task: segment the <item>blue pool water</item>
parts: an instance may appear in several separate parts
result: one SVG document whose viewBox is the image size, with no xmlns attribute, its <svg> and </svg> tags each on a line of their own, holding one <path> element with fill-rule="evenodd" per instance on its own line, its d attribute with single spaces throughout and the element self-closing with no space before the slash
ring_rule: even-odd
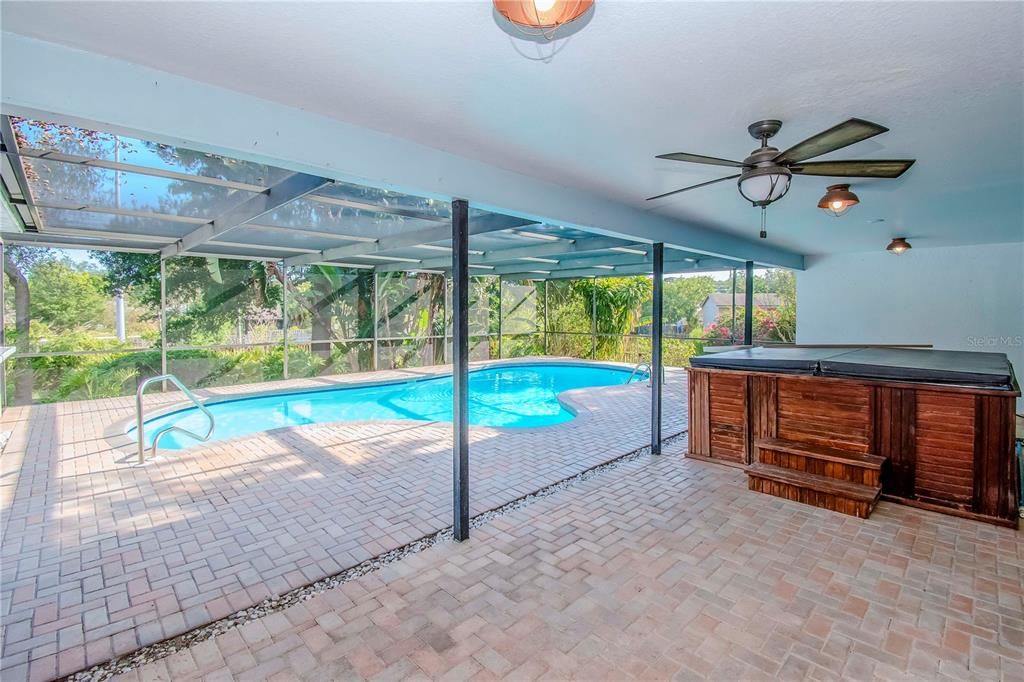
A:
<svg viewBox="0 0 1024 682">
<path fill-rule="evenodd" d="M 352 387 L 260 396 L 209 404 L 217 425 L 210 440 L 221 440 L 282 427 L 338 421 L 403 420 L 452 421 L 452 378 L 448 376 L 384 385 Z M 571 389 L 625 384 L 631 371 L 600 366 L 546 363 L 481 369 L 470 373 L 469 420 L 471 424 L 502 427 L 533 427 L 557 424 L 573 419 L 575 415 L 558 401 L 557 394 Z M 202 434 L 207 429 L 207 418 L 197 409 L 189 408 L 146 421 L 145 440 L 148 446 L 159 432 L 174 425 Z M 161 438 L 160 448 L 179 449 L 195 445 L 197 441 L 179 431 Z M 137 440 L 137 429 L 132 427 L 127 435 Z"/>
</svg>

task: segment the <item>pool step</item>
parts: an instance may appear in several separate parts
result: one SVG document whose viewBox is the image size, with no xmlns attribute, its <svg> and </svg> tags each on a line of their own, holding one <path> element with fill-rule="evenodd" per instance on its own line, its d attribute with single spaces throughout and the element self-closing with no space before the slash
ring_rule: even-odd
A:
<svg viewBox="0 0 1024 682">
<path fill-rule="evenodd" d="M 850 452 L 830 447 L 771 438 L 754 440 L 758 461 L 747 467 L 748 489 L 867 519 L 876 504 L 881 494 L 881 472 L 887 458 L 871 454 Z"/>
</svg>

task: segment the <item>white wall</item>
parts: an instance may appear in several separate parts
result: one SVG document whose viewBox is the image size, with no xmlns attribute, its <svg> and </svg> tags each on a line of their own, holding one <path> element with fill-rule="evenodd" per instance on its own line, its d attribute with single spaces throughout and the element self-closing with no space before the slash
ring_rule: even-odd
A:
<svg viewBox="0 0 1024 682">
<path fill-rule="evenodd" d="M 1019 380 L 1024 380 L 1024 242 L 1013 243 L 939 248 L 915 248 L 898 257 L 883 250 L 867 253 L 805 257 L 806 271 L 797 272 L 797 343 L 930 343 L 940 349 L 1004 352 L 1011 361 Z M 1024 409 L 1024 401 L 1018 401 L 1018 409 Z"/>
</svg>

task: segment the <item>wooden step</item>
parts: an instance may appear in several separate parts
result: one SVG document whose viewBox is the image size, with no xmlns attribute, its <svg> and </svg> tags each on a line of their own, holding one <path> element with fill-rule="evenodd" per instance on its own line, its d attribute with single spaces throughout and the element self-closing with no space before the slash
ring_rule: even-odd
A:
<svg viewBox="0 0 1024 682">
<path fill-rule="evenodd" d="M 759 463 L 872 487 L 879 486 L 881 482 L 881 470 L 887 458 L 870 454 L 851 452 L 829 447 L 772 438 L 755 439 L 756 458 Z"/>
<path fill-rule="evenodd" d="M 755 447 L 769 449 L 824 460 L 842 463 L 854 463 L 865 468 L 880 469 L 886 460 L 886 457 L 863 453 L 856 453 L 834 448 L 774 438 L 755 439 Z"/>
<path fill-rule="evenodd" d="M 868 517 L 876 504 L 881 494 L 881 487 L 865 485 L 808 472 L 795 470 L 769 464 L 757 463 L 747 467 L 749 489 L 787 499 L 864 518 Z"/>
</svg>

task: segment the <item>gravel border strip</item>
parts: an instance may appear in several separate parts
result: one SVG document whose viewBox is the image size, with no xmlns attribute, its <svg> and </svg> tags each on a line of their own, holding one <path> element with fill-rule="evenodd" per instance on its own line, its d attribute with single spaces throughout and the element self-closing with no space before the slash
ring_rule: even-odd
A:
<svg viewBox="0 0 1024 682">
<path fill-rule="evenodd" d="M 72 674 L 60 679 L 67 682 L 99 682 L 176 653 L 252 621 L 313 598 L 317 595 L 453 538 L 452 526 L 440 530 L 366 560 L 340 572 L 271 598 L 226 617 L 165 640 L 151 644 L 119 657 Z M 571 487 L 636 460 L 650 453 L 650 444 L 602 463 L 475 516 L 470 519 L 470 528 L 478 528 L 497 518 L 527 506 L 533 502 Z M 685 430 L 662 440 L 664 446 L 683 438 L 687 434 Z"/>
</svg>

